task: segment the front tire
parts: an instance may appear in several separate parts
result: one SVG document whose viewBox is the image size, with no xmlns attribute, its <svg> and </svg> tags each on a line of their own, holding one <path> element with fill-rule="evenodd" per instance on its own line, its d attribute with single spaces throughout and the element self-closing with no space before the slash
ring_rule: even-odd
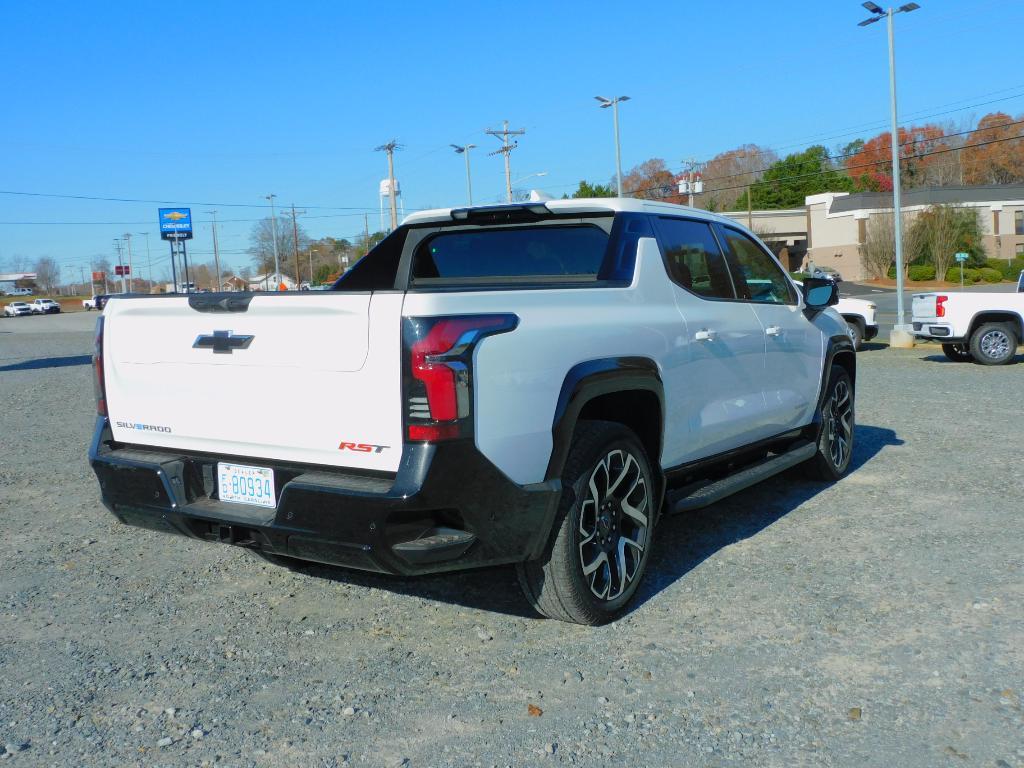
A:
<svg viewBox="0 0 1024 768">
<path fill-rule="evenodd" d="M 542 558 L 516 566 L 522 590 L 536 611 L 549 618 L 586 625 L 599 625 L 613 620 L 627 608 L 639 585 L 648 562 L 658 510 L 657 489 L 646 452 L 635 433 L 619 423 L 586 420 L 577 427 L 563 475 L 563 493 L 551 538 Z"/>
<path fill-rule="evenodd" d="M 847 320 L 848 329 L 848 333 L 855 350 L 859 351 L 862 347 L 864 335 L 864 329 L 859 320 Z"/>
<path fill-rule="evenodd" d="M 821 425 L 817 453 L 805 464 L 808 476 L 814 479 L 830 482 L 840 479 L 849 468 L 854 443 L 855 415 L 854 391 L 852 381 L 847 371 L 839 365 L 833 365 L 830 372 L 825 398 L 822 404 L 820 416 Z"/>
<path fill-rule="evenodd" d="M 971 362 L 973 358 L 968 344 L 956 343 L 943 343 L 942 348 L 943 352 L 948 359 L 954 362 Z"/>
<path fill-rule="evenodd" d="M 1015 356 L 1018 340 L 1015 331 L 1010 325 L 1003 323 L 984 323 L 972 335 L 970 339 L 970 350 L 974 360 L 982 365 L 1002 365 L 1011 362 Z"/>
</svg>

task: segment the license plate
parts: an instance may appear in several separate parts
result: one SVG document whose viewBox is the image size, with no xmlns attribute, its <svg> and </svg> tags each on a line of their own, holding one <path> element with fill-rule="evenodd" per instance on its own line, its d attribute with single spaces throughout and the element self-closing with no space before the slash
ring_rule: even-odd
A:
<svg viewBox="0 0 1024 768">
<path fill-rule="evenodd" d="M 218 463 L 218 487 L 220 500 L 226 502 L 252 505 L 274 509 L 276 502 L 273 469 L 226 463 Z"/>
</svg>

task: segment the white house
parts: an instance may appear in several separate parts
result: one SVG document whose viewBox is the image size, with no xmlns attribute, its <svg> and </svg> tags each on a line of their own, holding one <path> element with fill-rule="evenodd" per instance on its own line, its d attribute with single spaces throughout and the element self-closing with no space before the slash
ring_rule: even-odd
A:
<svg viewBox="0 0 1024 768">
<path fill-rule="evenodd" d="M 297 290 L 297 285 L 294 280 L 284 274 L 278 273 L 268 273 L 253 276 L 248 279 L 248 289 L 251 291 L 269 291 L 278 290 L 279 286 L 283 284 L 285 290 Z"/>
</svg>

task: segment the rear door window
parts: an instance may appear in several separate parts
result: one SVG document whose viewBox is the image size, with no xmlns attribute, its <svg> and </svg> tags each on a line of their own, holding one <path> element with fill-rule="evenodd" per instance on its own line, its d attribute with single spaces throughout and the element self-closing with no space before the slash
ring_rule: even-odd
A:
<svg viewBox="0 0 1024 768">
<path fill-rule="evenodd" d="M 690 292 L 706 298 L 725 299 L 734 299 L 735 295 L 724 258 L 709 225 L 705 222 L 668 217 L 659 217 L 657 226 L 668 269 L 674 282 Z"/>
<path fill-rule="evenodd" d="M 486 228 L 443 231 L 426 239 L 417 245 L 413 255 L 412 278 L 414 284 L 521 282 L 595 282 L 605 259 L 609 238 L 608 233 L 594 225 L 579 225 L 550 225 L 507 228 Z"/>
</svg>

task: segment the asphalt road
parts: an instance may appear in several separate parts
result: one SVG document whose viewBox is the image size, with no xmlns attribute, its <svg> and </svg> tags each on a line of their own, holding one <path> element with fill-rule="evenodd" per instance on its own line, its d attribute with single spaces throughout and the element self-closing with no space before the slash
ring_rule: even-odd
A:
<svg viewBox="0 0 1024 768">
<path fill-rule="evenodd" d="M 880 328 L 878 341 L 887 343 L 891 330 L 896 323 L 897 313 L 897 293 L 895 289 L 879 287 L 861 283 L 843 282 L 840 286 L 840 296 L 870 300 L 877 305 L 877 316 Z M 1016 283 L 1002 283 L 965 286 L 964 291 L 974 293 L 1013 293 L 1016 289 Z M 935 290 L 935 289 L 905 288 L 904 299 L 906 322 L 909 323 L 911 318 L 911 302 L 912 294 Z"/>
<path fill-rule="evenodd" d="M 267 565 L 242 550 L 124 527 L 102 508 L 85 453 L 93 422 L 90 354 L 94 314 L 0 320 L 0 513 L 5 541 L 0 567 L 0 760 L 12 766 L 589 766 L 860 766 L 1021 768 L 1024 764 L 1024 480 L 1017 459 L 1024 426 L 1024 362 L 997 368 L 947 362 L 931 348 L 866 351 L 859 356 L 858 423 L 852 473 L 836 485 L 812 484 L 789 472 L 702 512 L 664 520 L 657 530 L 650 571 L 635 609 L 614 625 L 592 629 L 534 618 L 508 568 L 407 581 L 320 567 L 298 574 Z"/>
</svg>

